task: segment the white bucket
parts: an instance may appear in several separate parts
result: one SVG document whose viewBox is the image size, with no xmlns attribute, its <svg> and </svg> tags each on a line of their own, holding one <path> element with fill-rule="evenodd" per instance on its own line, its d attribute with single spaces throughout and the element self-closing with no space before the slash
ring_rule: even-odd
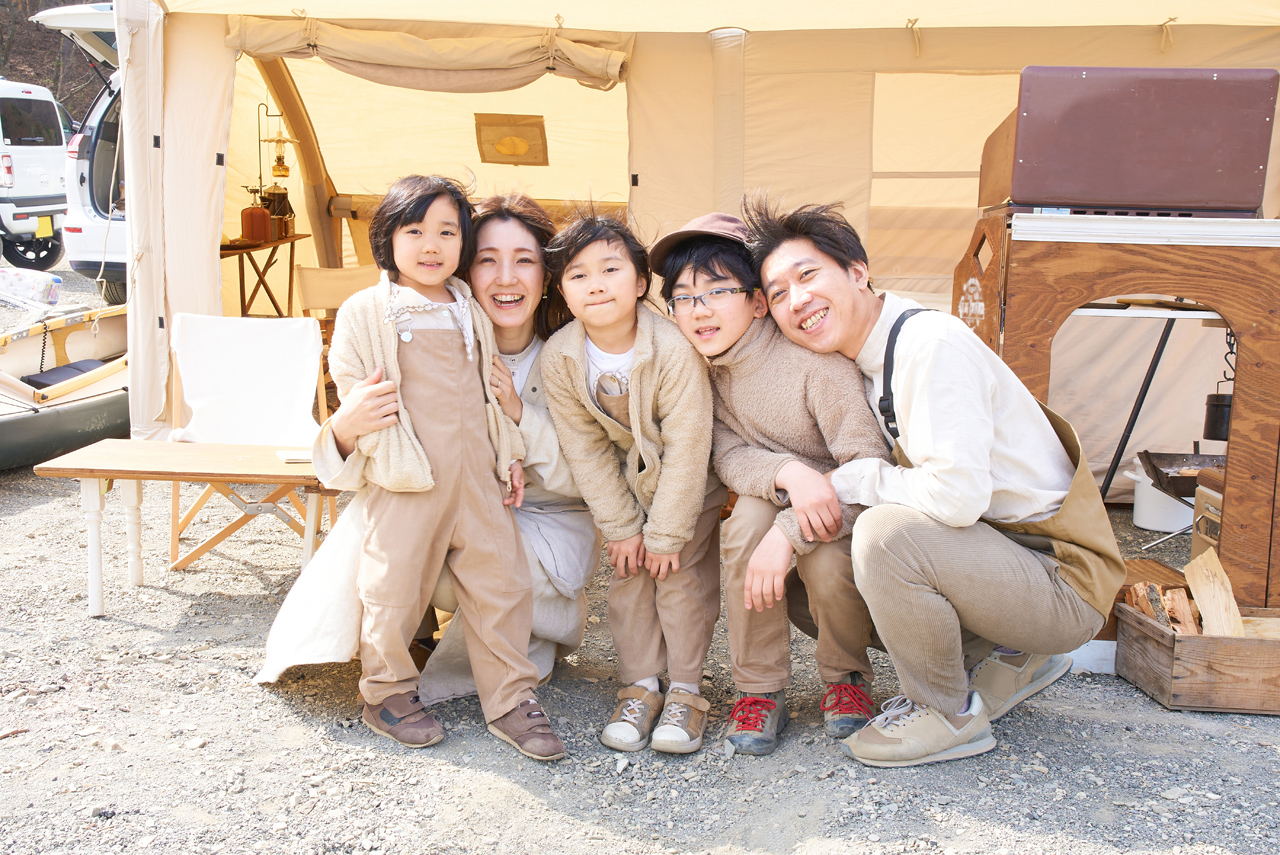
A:
<svg viewBox="0 0 1280 855">
<path fill-rule="evenodd" d="M 1139 458 L 1134 458 L 1134 471 L 1124 471 L 1124 476 L 1135 482 L 1133 510 L 1133 521 L 1135 526 L 1147 530 L 1161 532 L 1175 532 L 1192 525 L 1194 509 L 1157 489 L 1146 473 Z"/>
</svg>

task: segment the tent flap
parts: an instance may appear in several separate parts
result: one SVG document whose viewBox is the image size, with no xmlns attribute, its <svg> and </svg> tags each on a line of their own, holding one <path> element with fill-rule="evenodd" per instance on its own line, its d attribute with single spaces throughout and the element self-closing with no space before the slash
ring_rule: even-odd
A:
<svg viewBox="0 0 1280 855">
<path fill-rule="evenodd" d="M 229 15 L 226 45 L 260 60 L 318 57 L 349 73 L 384 84 L 435 91 L 460 92 L 499 91 L 521 87 L 548 73 L 571 78 L 595 89 L 608 90 L 625 77 L 628 53 L 569 40 L 551 28 L 539 34 L 464 38 L 421 38 L 409 33 L 351 28 L 311 18 L 275 19 Z"/>
</svg>

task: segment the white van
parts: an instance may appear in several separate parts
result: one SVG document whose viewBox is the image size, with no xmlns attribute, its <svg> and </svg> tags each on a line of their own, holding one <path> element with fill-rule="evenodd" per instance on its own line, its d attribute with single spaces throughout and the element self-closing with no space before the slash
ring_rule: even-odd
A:
<svg viewBox="0 0 1280 855">
<path fill-rule="evenodd" d="M 0 235 L 3 257 L 16 267 L 40 270 L 49 270 L 61 257 L 63 220 L 67 205 L 65 186 L 65 144 L 63 115 L 49 90 L 44 87 L 0 79 Z"/>
<path fill-rule="evenodd" d="M 125 303 L 126 293 L 127 228 L 125 223 L 124 164 L 120 145 L 120 72 L 115 70 L 89 108 L 76 135 L 71 137 L 63 160 L 67 193 L 66 214 L 61 234 L 70 268 L 90 279 L 103 279 L 102 295 L 109 304 Z M 117 69 L 118 61 L 112 3 L 51 8 L 32 16 L 31 20 L 62 33 L 73 41 L 95 62 Z"/>
</svg>

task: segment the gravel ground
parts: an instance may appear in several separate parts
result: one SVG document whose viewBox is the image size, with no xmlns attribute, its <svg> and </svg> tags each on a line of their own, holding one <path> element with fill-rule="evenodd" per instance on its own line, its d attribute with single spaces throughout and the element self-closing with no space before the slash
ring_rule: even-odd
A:
<svg viewBox="0 0 1280 855">
<path fill-rule="evenodd" d="M 86 619 L 84 526 L 75 482 L 42 479 L 22 469 L 0 473 L 0 572 L 5 590 L 0 619 L 0 852 L 565 853 L 1003 853 L 1274 853 L 1280 850 L 1280 718 L 1169 712 L 1117 677 L 1074 673 L 995 723 L 998 749 L 978 758 L 906 770 L 873 770 L 847 760 L 822 733 L 812 641 L 795 637 L 791 724 L 778 751 L 766 758 L 726 757 L 720 737 L 732 695 L 723 622 L 708 660 L 703 688 L 714 704 L 707 748 L 694 756 L 618 755 L 596 741 L 619 687 L 607 624 L 606 578 L 599 574 L 589 589 L 590 615 L 584 648 L 561 664 L 539 695 L 568 747 L 567 759 L 550 765 L 530 761 L 486 733 L 477 701 L 467 698 L 436 707 L 449 735 L 435 747 L 414 752 L 370 733 L 360 723 L 356 664 L 296 667 L 276 686 L 251 683 L 277 606 L 297 575 L 298 539 L 275 519 L 258 519 L 184 572 L 167 572 L 169 487 L 148 483 L 143 504 L 145 587 L 128 588 L 122 504 L 111 495 L 102 521 L 107 617 Z M 1112 516 L 1128 555 L 1155 536 L 1132 529 L 1123 510 Z M 897 691 L 891 662 L 875 654 L 877 701 Z M 210 505 L 192 528 L 205 536 L 233 514 Z M 1184 563 L 1188 538 L 1182 536 L 1154 556 Z"/>
</svg>

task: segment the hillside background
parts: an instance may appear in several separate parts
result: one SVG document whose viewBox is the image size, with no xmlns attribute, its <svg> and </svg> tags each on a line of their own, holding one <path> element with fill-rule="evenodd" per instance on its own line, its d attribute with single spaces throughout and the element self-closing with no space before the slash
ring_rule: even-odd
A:
<svg viewBox="0 0 1280 855">
<path fill-rule="evenodd" d="M 28 20 L 30 16 L 45 9 L 71 5 L 83 5 L 87 0 L 0 0 L 0 75 L 9 80 L 36 84 L 48 87 L 76 121 L 82 120 L 87 109 L 104 84 L 83 53 L 68 39 Z M 104 76 L 109 76 L 112 70 L 104 66 L 100 70 Z"/>
</svg>

